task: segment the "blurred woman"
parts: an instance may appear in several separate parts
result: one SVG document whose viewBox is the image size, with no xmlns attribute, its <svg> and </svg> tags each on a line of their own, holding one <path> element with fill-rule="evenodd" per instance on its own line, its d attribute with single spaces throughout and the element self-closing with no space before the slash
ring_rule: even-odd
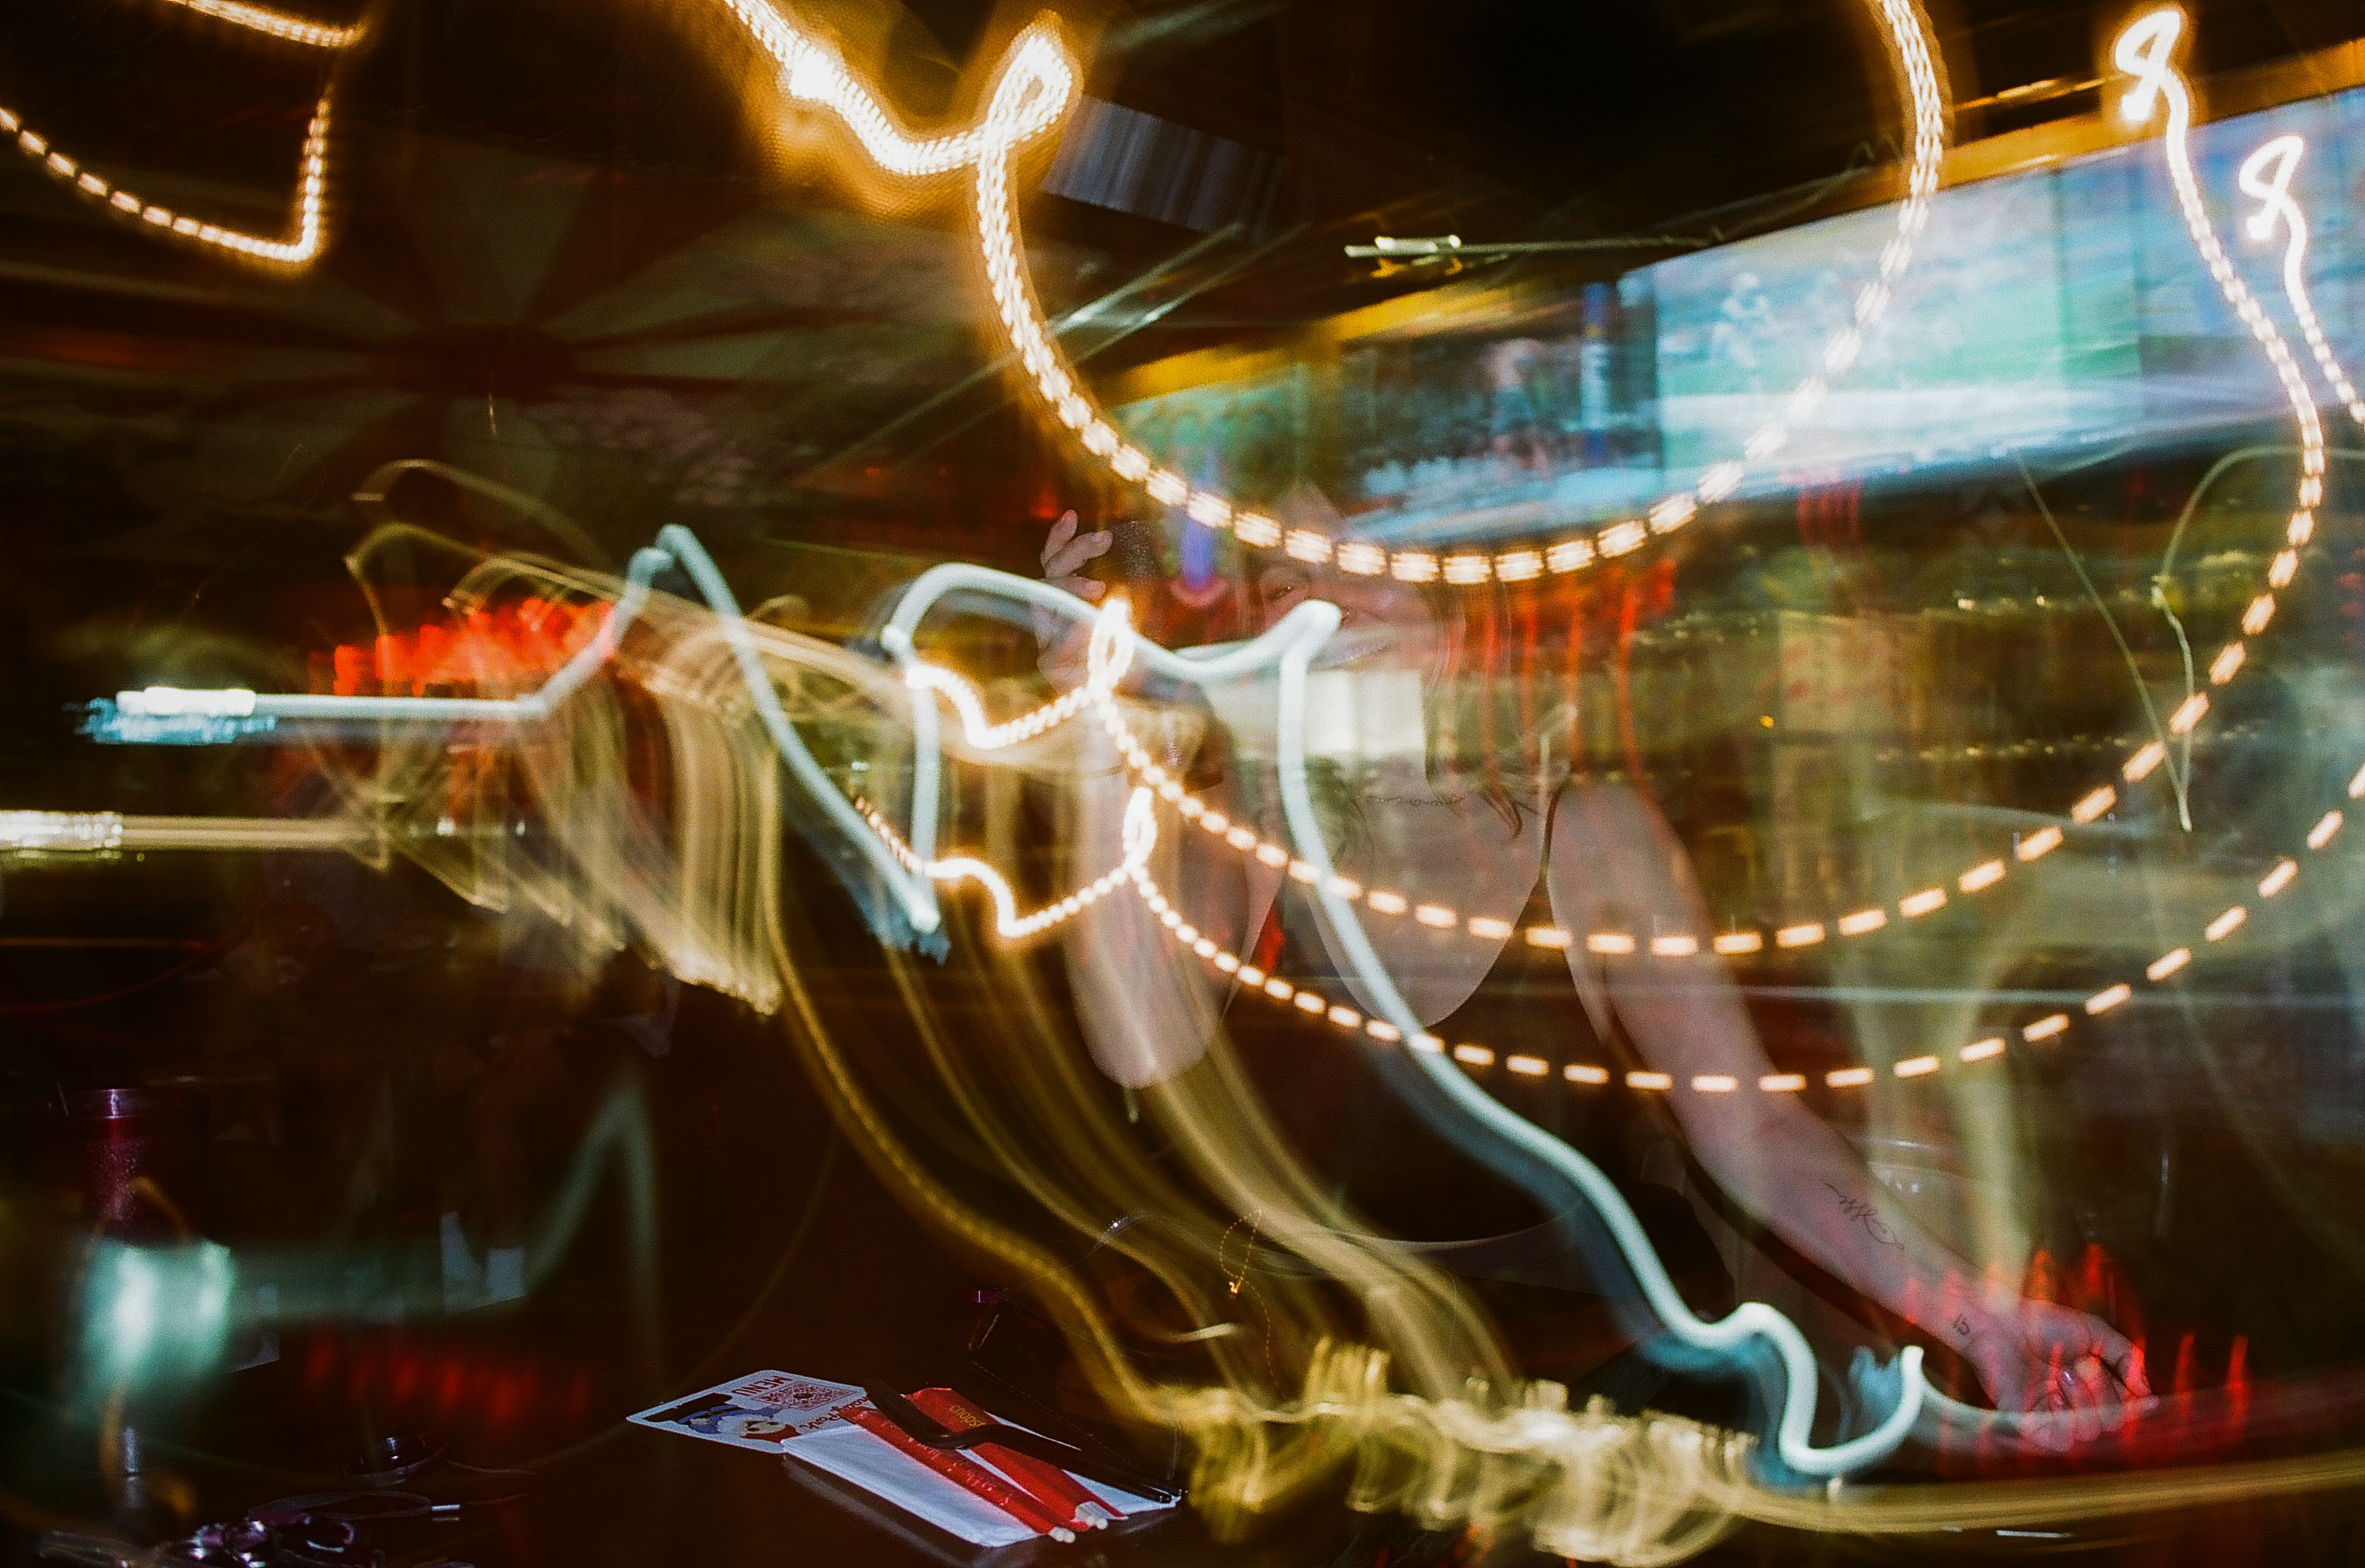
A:
<svg viewBox="0 0 2365 1568">
<path fill-rule="evenodd" d="M 1310 770 L 1318 813 L 1339 874 L 1420 904 L 1498 916 L 1481 936 L 1463 920 L 1366 919 L 1371 943 L 1415 1015 L 1440 1040 L 1492 1042 L 1545 1058 L 1555 1091 L 1564 1064 L 1627 1058 L 1683 1085 L 1703 1076 L 1741 1085 L 1740 1092 L 1637 1093 L 1608 1085 L 1574 1110 L 1566 1094 L 1522 1110 L 1557 1131 L 1621 1182 L 1674 1274 L 1700 1311 L 1720 1314 L 1732 1289 L 1698 1222 L 1679 1199 L 1683 1156 L 1653 1130 L 1672 1120 L 1710 1183 L 1809 1261 L 1963 1359 L 2001 1409 L 2065 1412 L 2068 1437 L 2091 1438 L 2117 1401 L 2148 1394 L 2138 1352 L 2094 1317 L 1982 1283 L 1980 1271 L 1894 1208 L 1851 1146 L 1793 1094 L 1750 1092 L 1772 1067 L 1709 938 L 1713 927 L 1687 853 L 1653 800 L 1631 783 L 1591 779 L 1552 747 L 1530 690 L 1499 711 L 1503 683 L 1475 673 L 1463 597 L 1278 559 L 1251 580 L 1259 630 L 1315 596 L 1339 606 L 1343 621 L 1317 663 L 1312 710 L 1354 735 L 1348 756 L 1317 756 Z M 1183 1074 L 1227 1025 L 1297 1032 L 1251 1063 L 1320 1178 L 1365 1222 L 1428 1240 L 1552 1217 L 1369 1082 L 1383 1052 L 1256 995 L 1193 959 L 1138 899 L 1101 900 L 1069 924 L 1066 951 L 1085 1038 L 1103 1070 L 1136 1090 Z M 1153 873 L 1193 925 L 1242 964 L 1377 1011 L 1326 919 L 1286 875 L 1202 832 L 1167 832 Z M 1130 780 L 1106 736 L 1081 728 L 1071 849 L 1077 867 L 1114 865 Z M 1260 767 L 1251 734 L 1234 733 L 1228 771 L 1197 798 L 1271 842 L 1284 842 L 1269 753 Z M 1040 556 L 1047 578 L 1090 600 L 1108 591 L 1085 573 L 1111 535 L 1080 532 L 1072 512 L 1053 530 Z M 1046 650 L 1045 669 L 1058 682 L 1082 678 L 1082 640 L 1069 633 Z M 1594 953 L 1583 933 L 1632 933 L 1633 954 Z M 1536 929 L 1578 935 L 1541 946 L 1514 934 Z M 1216 693 L 1217 707 L 1255 703 Z"/>
</svg>

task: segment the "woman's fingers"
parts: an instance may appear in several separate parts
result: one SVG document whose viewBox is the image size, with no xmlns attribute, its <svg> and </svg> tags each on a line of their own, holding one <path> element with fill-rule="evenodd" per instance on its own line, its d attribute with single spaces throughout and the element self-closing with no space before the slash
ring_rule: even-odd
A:
<svg viewBox="0 0 2365 1568">
<path fill-rule="evenodd" d="M 2128 1397 L 2147 1398 L 2151 1393 L 2141 1354 L 2132 1343 L 2114 1331 L 2105 1327 L 2099 1328 L 2097 1350 L 2103 1363 Z"/>
<path fill-rule="evenodd" d="M 2074 1438 L 2080 1443 L 2092 1442 L 2102 1436 L 2103 1409 L 2116 1403 L 2110 1381 L 2099 1361 L 2083 1357 L 2072 1369 L 2065 1369 Z"/>
<path fill-rule="evenodd" d="M 2022 1302 L 2007 1312 L 1993 1340 L 1988 1342 L 1981 1370 L 1997 1409 L 2019 1415 L 2018 1436 L 2030 1449 L 2062 1454 L 2099 1440 L 2120 1424 L 2128 1403 L 2149 1400 L 2149 1387 L 2136 1347 L 2094 1316 L 2050 1304 Z"/>
<path fill-rule="evenodd" d="M 1050 530 L 1039 559 L 1048 583 L 1088 601 L 1099 602 L 1108 591 L 1108 585 L 1081 575 L 1081 569 L 1088 562 L 1107 553 L 1115 540 L 1107 530 L 1080 534 L 1079 514 L 1070 509 Z M 1092 633 L 1091 627 L 1055 611 L 1037 606 L 1032 617 L 1039 646 L 1044 650 L 1040 668 L 1057 684 L 1070 684 L 1082 676 Z"/>
<path fill-rule="evenodd" d="M 2066 1453 L 2071 1442 L 2070 1422 L 2066 1418 L 2065 1399 L 2059 1388 L 2041 1393 L 2026 1412 L 2026 1418 L 2018 1427 L 2019 1433 L 2023 1441 L 2043 1451 L 2053 1453 Z"/>
<path fill-rule="evenodd" d="M 1079 524 L 1078 515 L 1072 509 L 1064 513 L 1049 532 L 1044 548 L 1038 559 L 1048 569 L 1052 557 L 1074 537 Z"/>
<path fill-rule="evenodd" d="M 2027 1383 L 2019 1376 L 2017 1367 L 2002 1367 L 1990 1376 L 1991 1400 L 1997 1409 L 2009 1413 L 2016 1413 L 2034 1409 L 2041 1406 L 2046 1392 L 2041 1386 Z"/>
<path fill-rule="evenodd" d="M 2091 1381 L 2097 1404 L 2108 1406 L 2130 1401 L 2148 1400 L 2151 1392 L 2140 1352 L 2131 1341 L 2092 1316 L 2079 1315 L 2089 1342 L 2074 1364 L 2083 1382 Z"/>
<path fill-rule="evenodd" d="M 1113 534 L 1104 530 L 1073 538 L 1047 552 L 1043 564 L 1046 577 L 1054 580 L 1076 577 L 1085 563 L 1105 554 L 1113 543 Z"/>
</svg>

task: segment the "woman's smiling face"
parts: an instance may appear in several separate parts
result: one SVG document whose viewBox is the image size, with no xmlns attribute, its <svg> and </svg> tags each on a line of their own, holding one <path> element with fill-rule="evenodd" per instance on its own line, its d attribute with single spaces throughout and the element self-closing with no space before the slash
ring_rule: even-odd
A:
<svg viewBox="0 0 2365 1568">
<path fill-rule="evenodd" d="M 1419 589 L 1387 577 L 1351 576 L 1291 559 L 1266 565 L 1255 578 L 1261 631 L 1270 629 L 1298 604 L 1317 597 L 1339 607 L 1342 624 L 1317 663 L 1321 667 L 1383 663 L 1426 671 L 1437 662 L 1446 633 L 1426 596 Z"/>
</svg>

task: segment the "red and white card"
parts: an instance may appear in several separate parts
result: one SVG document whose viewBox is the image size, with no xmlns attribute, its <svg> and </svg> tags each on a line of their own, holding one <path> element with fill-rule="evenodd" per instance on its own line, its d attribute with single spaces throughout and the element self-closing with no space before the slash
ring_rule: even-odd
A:
<svg viewBox="0 0 2365 1568">
<path fill-rule="evenodd" d="M 843 1417 L 843 1408 L 865 1401 L 861 1388 L 768 1370 L 629 1417 L 636 1424 L 756 1450 L 782 1454 L 835 1475 L 964 1540 L 983 1547 L 1001 1547 L 1037 1538 L 1044 1533 L 887 1440 Z M 1120 1518 L 1173 1506 L 1070 1476 Z M 1000 1481 L 1024 1488 L 1027 1482 L 981 1459 L 973 1460 Z"/>
</svg>

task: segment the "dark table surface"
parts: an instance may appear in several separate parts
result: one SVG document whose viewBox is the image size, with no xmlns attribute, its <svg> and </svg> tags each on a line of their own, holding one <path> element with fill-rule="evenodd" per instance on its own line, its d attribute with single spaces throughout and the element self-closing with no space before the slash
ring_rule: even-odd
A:
<svg viewBox="0 0 2365 1568">
<path fill-rule="evenodd" d="M 578 1031 L 510 1108 L 538 1209 L 550 1213 L 574 1187 L 588 1195 L 524 1300 L 454 1311 L 438 1272 L 441 1216 L 471 1206 L 472 1133 L 444 1079 L 447 1036 L 488 1036 L 533 1009 L 517 998 L 485 1004 L 393 967 L 265 1002 L 232 999 L 231 1018 L 301 1035 L 304 1050 L 199 1056 L 173 1070 L 213 1082 L 215 1123 L 207 1148 L 204 1234 L 235 1259 L 243 1290 L 276 1282 L 275 1355 L 249 1367 L 137 1388 L 126 1408 L 141 1460 L 129 1481 L 97 1409 L 71 1384 L 74 1293 L 87 1284 L 90 1233 L 56 1194 L 20 1170 L 0 1190 L 0 1516 L 15 1562 L 52 1528 L 155 1541 L 280 1497 L 348 1489 L 345 1464 L 373 1437 L 430 1432 L 465 1465 L 532 1472 L 522 1498 L 462 1509 L 455 1523 L 393 1522 L 378 1531 L 395 1567 L 451 1560 L 490 1568 L 720 1562 L 1237 1563 L 1280 1568 L 1541 1561 L 1525 1548 L 1362 1517 L 1319 1498 L 1270 1521 L 1249 1540 L 1218 1542 L 1190 1506 L 1079 1540 L 981 1552 L 794 1462 L 628 1425 L 626 1416 L 761 1368 L 912 1388 L 947 1383 L 1024 1420 L 981 1375 L 970 1350 L 981 1292 L 1015 1283 L 914 1219 L 840 1133 L 773 1021 L 693 990 L 662 1057 L 598 1026 Z M 1710 1553 L 1711 1562 L 1896 1561 L 2090 1550 L 2145 1564 L 2365 1561 L 2355 1492 L 2332 1489 L 2198 1512 L 2089 1521 L 2033 1537 L 1957 1532 L 1860 1541 L 1743 1529 Z M 444 1466 L 408 1484 L 437 1501 L 465 1503 L 518 1490 L 518 1479 Z M 865 1058 L 887 1081 L 899 1070 L 883 1016 Z M 276 1107 L 266 1126 L 238 1120 L 257 1092 Z M 259 1350 L 252 1324 L 233 1336 L 232 1359 Z"/>
<path fill-rule="evenodd" d="M 357 1019 L 355 1050 L 387 1049 L 359 1078 L 391 1071 L 393 1172 L 355 1209 L 350 1151 L 290 1126 L 262 1140 L 213 1138 L 206 1150 L 205 1235 L 236 1260 L 242 1302 L 257 1281 L 276 1280 L 281 1319 L 261 1364 L 136 1383 L 124 1411 L 138 1473 L 125 1477 L 121 1436 L 72 1384 L 73 1324 L 90 1319 L 91 1236 L 58 1193 L 21 1172 L 6 1189 L 5 1373 L 0 1384 L 0 1517 L 19 1562 L 50 1529 L 150 1543 L 278 1498 L 353 1490 L 344 1468 L 367 1440 L 392 1433 L 432 1434 L 461 1465 L 531 1472 L 527 1495 L 432 1523 L 398 1519 L 372 1527 L 392 1562 L 509 1565 L 744 1561 L 907 1563 L 1070 1562 L 1298 1563 L 1363 1558 L 1405 1530 L 1317 1506 L 1248 1542 L 1220 1547 L 1187 1506 L 1063 1545 L 1050 1541 L 982 1552 L 801 1463 L 629 1425 L 626 1415 L 762 1368 L 913 1388 L 948 1383 L 1006 1410 L 968 1354 L 992 1265 L 960 1257 L 911 1216 L 845 1141 L 768 1024 L 693 992 L 662 1060 L 595 1037 L 566 1052 L 571 1080 L 532 1108 L 550 1122 L 532 1154 L 545 1196 L 588 1176 L 593 1195 L 552 1269 L 523 1300 L 454 1312 L 442 1292 L 433 1147 L 463 1140 L 431 1085 L 401 1081 L 428 1060 L 397 1019 Z M 620 1091 L 630 1097 L 651 1159 L 581 1158 L 591 1126 Z M 442 1464 L 401 1486 L 443 1503 L 513 1495 L 521 1481 Z M 234 1331 L 226 1361 L 263 1349 L 250 1327 Z M 634 1198 L 648 1201 L 651 1235 L 636 1229 Z"/>
</svg>

